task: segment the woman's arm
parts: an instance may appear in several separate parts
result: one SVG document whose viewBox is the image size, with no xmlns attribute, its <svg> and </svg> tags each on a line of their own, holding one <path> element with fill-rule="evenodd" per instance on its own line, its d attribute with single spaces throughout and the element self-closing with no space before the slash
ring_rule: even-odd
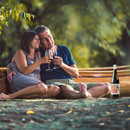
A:
<svg viewBox="0 0 130 130">
<path fill-rule="evenodd" d="M 18 50 L 15 54 L 13 60 L 12 58 L 13 63 L 14 61 L 17 67 L 20 72 L 27 75 L 28 74 L 29 74 L 34 71 L 37 67 L 41 65 L 41 64 L 50 63 L 51 61 L 52 60 L 49 60 L 53 58 L 49 57 L 50 55 L 42 57 L 44 58 L 39 58 L 37 61 L 32 64 L 28 66 L 27 67 L 27 62 L 26 57 L 23 51 L 22 50 Z"/>
<path fill-rule="evenodd" d="M 38 74 L 39 80 L 41 80 L 41 77 L 40 73 Z"/>
</svg>

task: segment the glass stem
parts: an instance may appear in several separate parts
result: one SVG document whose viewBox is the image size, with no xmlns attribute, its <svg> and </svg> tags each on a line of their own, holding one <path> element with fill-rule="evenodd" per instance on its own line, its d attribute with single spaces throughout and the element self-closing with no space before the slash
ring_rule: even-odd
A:
<svg viewBox="0 0 130 130">
<path fill-rule="evenodd" d="M 50 69 L 50 63 L 48 63 L 48 69 Z"/>
</svg>

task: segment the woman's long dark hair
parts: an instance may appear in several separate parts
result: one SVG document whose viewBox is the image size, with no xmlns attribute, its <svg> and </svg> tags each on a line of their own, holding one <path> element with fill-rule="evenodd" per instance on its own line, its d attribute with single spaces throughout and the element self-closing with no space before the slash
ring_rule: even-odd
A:
<svg viewBox="0 0 130 130">
<path fill-rule="evenodd" d="M 30 53 L 30 51 L 29 46 L 33 39 L 37 34 L 34 30 L 27 30 L 29 31 L 25 31 L 22 35 L 21 40 L 21 49 L 22 49 L 28 53 L 29 55 Z M 37 51 L 40 49 L 35 50 Z"/>
</svg>

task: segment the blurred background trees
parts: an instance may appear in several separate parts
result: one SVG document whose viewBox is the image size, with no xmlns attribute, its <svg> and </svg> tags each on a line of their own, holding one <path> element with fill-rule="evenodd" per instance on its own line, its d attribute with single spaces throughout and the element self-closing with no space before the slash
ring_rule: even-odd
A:
<svg viewBox="0 0 130 130">
<path fill-rule="evenodd" d="M 41 24 L 46 25 L 50 29 L 55 41 L 55 44 L 68 46 L 71 51 L 77 66 L 77 67 L 81 68 L 86 67 L 98 67 L 111 66 L 115 63 L 118 65 L 125 65 L 130 63 L 130 50 L 129 52 L 130 44 L 129 45 L 130 37 L 130 11 L 129 13 L 130 7 L 130 1 L 128 0 L 67 0 L 30 0 L 32 1 L 24 0 L 17 0 L 14 2 L 11 0 L 2 0 L 0 7 L 0 18 L 2 18 L 2 5 L 6 2 L 19 6 L 22 4 L 21 10 L 24 12 L 18 19 L 13 19 L 13 17 L 7 17 L 6 20 L 8 22 L 8 26 L 0 22 L 1 31 L 0 38 L 0 66 L 7 66 L 11 61 L 11 59 L 15 52 L 20 46 L 20 38 L 22 34 L 25 30 L 32 29 Z"/>
</svg>

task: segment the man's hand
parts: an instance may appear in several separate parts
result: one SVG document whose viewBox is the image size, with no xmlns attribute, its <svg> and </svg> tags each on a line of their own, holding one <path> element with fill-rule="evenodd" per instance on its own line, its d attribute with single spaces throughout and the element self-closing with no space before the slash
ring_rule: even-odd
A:
<svg viewBox="0 0 130 130">
<path fill-rule="evenodd" d="M 62 58 L 57 56 L 55 56 L 53 60 L 52 60 L 54 65 L 58 65 L 62 68 L 64 63 L 63 62 Z"/>
<path fill-rule="evenodd" d="M 13 81 L 13 80 L 12 76 L 17 74 L 13 71 L 11 71 L 11 72 L 7 74 L 7 78 L 10 85 L 12 83 Z"/>
<path fill-rule="evenodd" d="M 67 73 L 73 77 L 77 78 L 79 76 L 78 69 L 75 64 L 69 66 L 63 62 L 63 59 L 61 57 L 55 56 L 53 60 L 52 60 L 54 65 L 58 65 Z"/>
</svg>

